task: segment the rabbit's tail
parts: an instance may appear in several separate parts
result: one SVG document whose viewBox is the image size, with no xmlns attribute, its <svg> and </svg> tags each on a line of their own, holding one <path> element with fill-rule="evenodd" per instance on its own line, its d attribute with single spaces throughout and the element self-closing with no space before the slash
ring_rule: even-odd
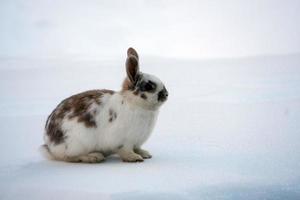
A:
<svg viewBox="0 0 300 200">
<path fill-rule="evenodd" d="M 52 160 L 54 159 L 53 155 L 51 153 L 47 144 L 43 144 L 45 145 L 41 145 L 39 148 L 40 153 L 46 158 Z"/>
</svg>

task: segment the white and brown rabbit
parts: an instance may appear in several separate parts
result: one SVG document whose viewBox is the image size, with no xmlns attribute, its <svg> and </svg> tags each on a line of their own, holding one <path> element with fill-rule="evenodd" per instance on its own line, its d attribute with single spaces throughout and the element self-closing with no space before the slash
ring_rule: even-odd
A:
<svg viewBox="0 0 300 200">
<path fill-rule="evenodd" d="M 137 53 L 133 48 L 129 48 L 127 52 L 126 68 L 127 76 L 123 83 L 122 90 L 118 92 L 107 90 L 93 90 L 74 95 L 62 101 L 49 116 L 46 123 L 44 138 L 45 144 L 41 146 L 41 149 L 48 158 L 71 162 L 84 162 L 91 163 L 100 162 L 104 160 L 106 156 L 117 153 L 123 161 L 130 162 L 137 162 L 152 157 L 150 153 L 140 147 L 148 138 L 154 127 L 158 113 L 159 108 L 167 99 L 168 93 L 164 85 L 159 79 L 152 75 L 139 72 L 139 57 Z"/>
</svg>

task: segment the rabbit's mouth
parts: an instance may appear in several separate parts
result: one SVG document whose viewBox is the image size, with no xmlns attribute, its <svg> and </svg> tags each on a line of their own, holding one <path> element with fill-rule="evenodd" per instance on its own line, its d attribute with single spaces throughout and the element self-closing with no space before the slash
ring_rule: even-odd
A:
<svg viewBox="0 0 300 200">
<path fill-rule="evenodd" d="M 163 90 L 161 90 L 158 94 L 158 101 L 163 102 L 165 102 L 167 100 L 168 96 L 168 92 L 164 86 Z"/>
</svg>

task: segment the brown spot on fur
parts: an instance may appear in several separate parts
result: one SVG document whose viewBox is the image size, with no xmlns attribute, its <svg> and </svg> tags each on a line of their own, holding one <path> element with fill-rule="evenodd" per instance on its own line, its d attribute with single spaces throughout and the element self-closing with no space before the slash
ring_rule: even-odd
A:
<svg viewBox="0 0 300 200">
<path fill-rule="evenodd" d="M 89 113 L 88 113 L 84 115 L 79 118 L 78 117 L 78 122 L 84 122 L 86 127 L 90 127 L 89 128 L 93 127 L 97 127 L 97 124 L 96 123 L 93 115 Z"/>
<path fill-rule="evenodd" d="M 139 94 L 139 90 L 135 90 L 133 93 L 134 95 L 138 95 Z"/>
<path fill-rule="evenodd" d="M 45 126 L 46 132 L 49 137 L 50 141 L 56 143 L 54 144 L 59 144 L 63 142 L 65 138 L 64 134 L 61 129 L 62 122 L 64 118 L 68 116 L 69 119 L 77 118 L 78 122 L 83 123 L 88 128 L 92 128 L 97 126 L 95 119 L 95 116 L 97 112 L 96 110 L 92 111 L 89 110 L 90 106 L 94 103 L 100 106 L 101 102 L 101 98 L 105 93 L 112 94 L 115 92 L 114 91 L 108 90 L 92 90 L 88 91 L 74 95 L 62 101 L 55 109 L 48 118 Z"/>
<path fill-rule="evenodd" d="M 91 127 L 95 127 L 97 126 L 94 118 L 94 113 L 89 113 L 88 111 L 90 107 L 93 103 L 95 103 L 99 105 L 101 104 L 101 97 L 106 93 L 111 94 L 115 93 L 113 91 L 109 90 L 92 90 L 90 91 L 84 92 L 70 97 L 69 99 L 72 99 L 70 105 L 66 104 L 65 106 L 70 106 L 71 107 L 73 112 L 69 115 L 69 119 L 71 119 L 75 117 L 78 117 L 78 122 L 82 122 L 86 125 L 84 126 L 91 128 Z"/>
<path fill-rule="evenodd" d="M 141 95 L 141 99 L 142 98 L 146 100 L 147 98 L 147 97 L 143 92 Z"/>
<path fill-rule="evenodd" d="M 117 113 L 111 109 L 109 109 L 109 122 L 111 122 L 117 118 Z"/>
<path fill-rule="evenodd" d="M 49 119 L 51 115 L 50 115 L 47 120 L 46 127 L 46 131 L 50 139 L 50 141 L 57 145 L 58 144 L 62 143 L 65 139 L 64 133 L 62 132 L 60 128 L 60 124 L 58 124 L 54 121 L 50 120 L 49 122 Z"/>
</svg>

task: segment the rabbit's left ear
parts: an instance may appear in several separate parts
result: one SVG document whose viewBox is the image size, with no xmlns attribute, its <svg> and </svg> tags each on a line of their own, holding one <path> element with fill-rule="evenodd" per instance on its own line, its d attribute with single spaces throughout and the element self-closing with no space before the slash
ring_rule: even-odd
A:
<svg viewBox="0 0 300 200">
<path fill-rule="evenodd" d="M 132 83 L 135 83 L 137 81 L 139 72 L 139 60 L 137 52 L 133 48 L 129 48 L 127 51 L 127 57 L 128 55 L 126 62 L 126 69 L 127 75 L 129 79 Z"/>
</svg>

